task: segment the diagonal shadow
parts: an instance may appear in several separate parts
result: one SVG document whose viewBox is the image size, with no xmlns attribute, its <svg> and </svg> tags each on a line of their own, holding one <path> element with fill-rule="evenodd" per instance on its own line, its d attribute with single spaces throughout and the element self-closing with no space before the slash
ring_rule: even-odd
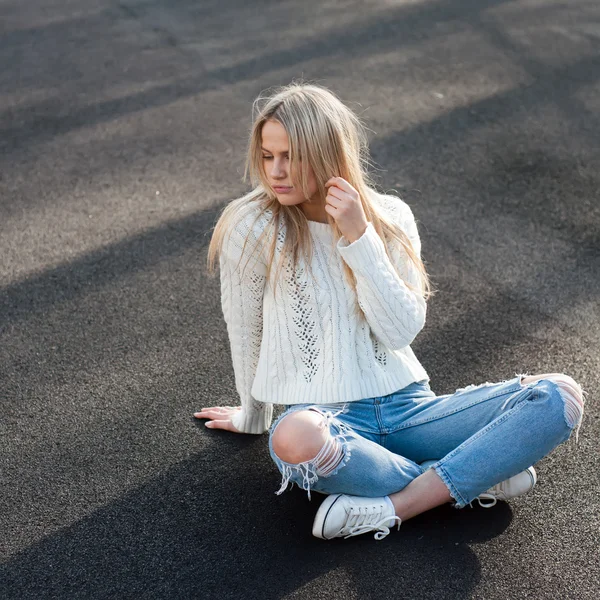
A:
<svg viewBox="0 0 600 600">
<path fill-rule="evenodd" d="M 479 563 L 468 544 L 493 538 L 506 530 L 512 516 L 509 507 L 503 504 L 490 520 L 490 514 L 481 510 L 458 512 L 446 507 L 429 512 L 404 524 L 400 535 L 390 538 L 387 546 L 378 546 L 367 537 L 321 544 L 310 536 L 310 527 L 315 508 L 299 490 L 279 498 L 272 494 L 279 481 L 265 450 L 264 439 L 213 432 L 213 448 L 173 466 L 154 479 L 68 527 L 47 536 L 7 559 L 1 570 L 0 587 L 4 598 L 133 597 L 279 598 L 298 590 L 326 589 L 359 590 L 362 597 L 381 598 L 392 585 L 417 591 L 424 598 L 469 598 L 481 575 Z M 516 331 L 529 317 L 508 297 L 505 304 L 493 292 L 489 299 L 436 337 L 433 351 L 440 365 L 447 346 L 463 361 L 457 370 L 464 375 L 481 366 L 474 361 L 484 344 L 472 343 L 485 328 L 484 315 L 499 328 L 486 338 L 503 363 L 519 342 Z M 97 447 L 92 438 L 125 438 L 130 425 L 123 418 L 110 433 L 99 428 L 91 433 L 90 448 Z M 52 461 L 52 455 L 46 452 L 45 473 L 69 472 L 75 465 Z M 500 326 L 502 316 L 514 311 L 525 318 L 505 330 Z M 176 389 L 185 389 L 189 386 L 183 380 L 169 382 Z M 149 402 L 154 403 L 168 391 L 157 389 Z M 83 491 L 75 489 L 75 497 L 85 503 Z M 111 460 L 101 461 L 109 474 Z M 260 551 L 256 552 L 256 538 L 260 539 Z"/>
<path fill-rule="evenodd" d="M 401 6 L 373 19 L 368 18 L 353 28 L 344 27 L 289 49 L 267 52 L 232 66 L 205 72 L 199 77 L 189 77 L 184 80 L 155 86 L 142 92 L 100 102 L 74 110 L 63 116 L 57 114 L 55 101 L 47 101 L 0 114 L 0 122 L 15 123 L 0 129 L 0 141 L 9 151 L 26 144 L 39 143 L 80 128 L 110 121 L 125 114 L 165 105 L 180 99 L 220 88 L 226 85 L 257 79 L 274 71 L 291 68 L 300 63 L 344 52 L 349 56 L 359 51 L 361 57 L 390 48 L 398 49 L 399 41 L 422 43 L 432 36 L 442 35 L 431 26 L 432 22 L 438 23 L 459 21 L 473 12 L 481 11 L 504 3 L 508 0 L 470 0 L 460 3 L 448 3 L 443 1 Z"/>
<path fill-rule="evenodd" d="M 489 41 L 504 54 L 510 57 L 532 77 L 538 80 L 553 81 L 555 68 L 531 56 L 526 49 L 521 47 L 490 17 L 479 14 L 473 14 L 468 17 L 468 22 L 477 30 L 485 33 Z M 575 127 L 574 133 L 585 138 L 588 145 L 600 149 L 600 141 L 597 133 L 600 129 L 600 121 L 597 114 L 587 109 L 586 105 L 578 99 L 571 89 L 549 95 L 549 101 L 559 107 L 564 115 Z M 596 53 L 593 59 L 596 65 L 600 67 L 600 54 Z M 563 77 L 568 88 L 570 80 L 570 73 L 564 73 Z M 561 86 L 552 86 L 555 90 Z M 577 119 L 572 119 L 573 115 L 577 115 Z M 594 73 L 594 69 L 590 69 L 590 73 Z M 595 45 L 600 49 L 600 44 Z M 589 83 L 595 83 L 596 79 Z M 578 78 L 577 73 L 574 78 Z"/>
<path fill-rule="evenodd" d="M 391 155 L 398 164 L 411 171 L 413 178 L 427 180 L 431 172 L 435 174 L 437 186 L 450 187 L 453 194 L 462 197 L 460 209 L 464 215 L 475 215 L 485 211 L 489 214 L 513 214 L 546 226 L 550 234 L 562 238 L 575 246 L 577 262 L 586 267 L 597 261 L 600 245 L 600 231 L 592 212 L 586 222 L 579 225 L 574 222 L 572 210 L 560 210 L 561 219 L 546 206 L 540 209 L 532 205 L 532 188 L 550 178 L 549 186 L 589 195 L 597 185 L 594 174 L 582 175 L 577 160 L 571 157 L 554 158 L 552 148 L 534 149 L 525 129 L 522 141 L 508 135 L 498 136 L 494 143 L 484 147 L 480 144 L 473 148 L 462 143 L 465 136 L 512 118 L 524 117 L 541 105 L 559 103 L 572 120 L 585 120 L 585 112 L 580 112 L 580 101 L 570 104 L 574 94 L 584 86 L 596 83 L 600 77 L 600 56 L 589 56 L 566 67 L 544 69 L 544 76 L 529 85 L 524 85 L 465 106 L 455 108 L 431 121 L 375 139 L 371 145 L 373 157 Z M 464 156 L 458 173 L 456 167 L 458 153 Z M 527 204 L 521 201 L 524 193 L 530 198 Z M 434 189 L 427 202 L 439 195 Z M 547 193 L 539 202 L 549 201 Z M 482 152 L 488 161 L 480 160 Z M 486 170 L 481 172 L 482 162 Z"/>
<path fill-rule="evenodd" d="M 207 211 L 202 211 L 180 219 L 170 221 L 141 234 L 91 252 L 74 261 L 69 262 L 0 289 L 0 332 L 9 324 L 27 318 L 36 312 L 43 312 L 60 303 L 69 302 L 82 293 L 89 293 L 136 271 L 143 270 L 193 247 L 199 250 L 208 245 L 210 233 L 223 206 Z"/>
<path fill-rule="evenodd" d="M 391 586 L 417 590 L 421 598 L 469 598 L 481 575 L 480 566 L 469 544 L 490 539 L 505 531 L 512 518 L 508 505 L 498 506 L 493 518 L 483 509 L 457 511 L 444 506 L 406 523 L 383 543 L 365 537 L 325 542 L 311 537 L 311 522 L 319 500 L 308 501 L 304 493 L 296 489 L 281 498 L 267 492 L 275 487 L 274 477 L 250 459 L 256 455 L 257 439 L 218 435 L 218 461 L 199 455 L 176 464 L 155 478 L 68 527 L 51 534 L 7 559 L 0 569 L 0 593 L 5 600 L 93 598 L 237 598 L 276 599 L 314 585 L 323 590 L 333 586 L 337 594 L 359 592 L 361 598 L 380 598 Z M 250 455 L 243 465 L 237 459 L 234 447 Z M 339 580 L 338 570 L 343 570 L 343 580 Z"/>
<path fill-rule="evenodd" d="M 323 544 L 309 535 L 316 502 L 309 503 L 299 489 L 278 498 L 272 493 L 279 482 L 265 449 L 265 440 L 214 434 L 211 450 L 174 465 L 144 484 L 67 527 L 51 533 L 8 558 L 0 569 L 0 595 L 7 598 L 118 598 L 122 597 L 233 598 L 277 598 L 293 594 L 383 598 L 393 589 L 406 596 L 410 591 L 422 598 L 470 598 L 484 574 L 470 543 L 493 539 L 507 529 L 512 516 L 509 508 L 501 504 L 491 520 L 488 511 L 453 511 L 448 508 L 436 509 L 404 524 L 401 531 L 381 545 L 368 536 Z M 504 378 L 513 369 L 541 363 L 569 371 L 571 366 L 585 373 L 584 359 L 595 351 L 571 329 L 553 342 L 541 344 L 528 331 L 552 325 L 552 318 L 516 296 L 519 283 L 501 289 L 490 278 L 488 290 L 472 290 L 470 281 L 447 282 L 447 295 L 432 301 L 429 326 L 415 343 L 415 352 L 444 387 L 485 379 Z M 11 376 L 2 391 L 9 397 L 23 376 L 22 362 L 28 362 L 26 373 L 40 368 L 31 356 L 20 352 L 19 343 L 26 334 L 44 350 L 45 332 L 32 316 L 44 318 L 60 305 L 68 306 L 92 292 L 109 292 L 113 283 L 181 256 L 188 249 L 205 247 L 207 231 L 217 213 L 205 212 L 178 220 L 5 288 L 0 295 L 0 328 L 10 359 L 2 366 Z M 59 402 L 42 378 L 25 406 L 16 406 L 20 437 L 29 437 L 46 461 L 40 471 L 44 490 L 60 472 L 68 482 L 60 499 L 45 497 L 64 511 L 88 501 L 89 489 L 76 487 L 79 463 L 69 464 L 48 450 L 67 429 L 75 428 L 79 407 L 61 397 L 64 425 L 42 437 L 35 423 L 24 418 L 31 407 Z M 451 144 L 466 130 L 475 130 L 501 115 L 522 114 L 521 97 L 529 100 L 531 109 L 541 103 L 525 87 L 491 105 L 474 105 L 475 112 L 458 112 L 447 122 L 437 120 L 420 131 L 438 133 L 437 137 L 394 137 L 407 156 L 417 147 L 423 175 L 436 171 L 437 161 L 455 151 Z M 87 439 L 106 479 L 115 463 L 103 455 L 101 439 L 109 436 L 126 455 L 131 416 L 145 401 L 157 407 L 175 393 L 146 381 L 138 397 L 129 393 L 111 399 L 120 416 L 110 431 L 94 428 Z M 447 265 L 453 255 L 459 269 L 471 271 L 473 278 L 484 278 L 486 266 L 468 260 L 469 245 L 459 244 L 447 230 L 449 222 L 426 220 L 423 244 L 433 265 Z M 508 172 L 498 171 L 497 179 L 472 167 L 467 169 L 471 186 L 447 170 L 465 212 L 481 210 L 478 194 L 504 194 L 502 178 L 521 169 L 519 162 L 507 161 Z M 544 222 L 550 235 L 565 235 L 539 205 L 533 213 L 513 205 L 512 197 L 502 203 L 483 203 L 491 218 L 508 210 Z M 568 235 L 580 231 L 585 239 L 570 239 L 578 262 L 597 258 L 593 225 L 586 228 L 572 225 Z M 104 367 L 113 357 L 96 356 L 97 348 L 83 339 L 73 350 Z M 550 69 L 549 81 L 535 84 L 540 95 L 562 89 L 560 75 Z M 188 372 L 169 381 L 174 390 L 192 390 L 197 380 Z M 451 302 L 460 316 L 444 327 L 436 327 L 436 321 Z M 535 558 L 525 555 L 504 556 L 506 572 L 526 561 L 535 564 Z M 557 283 L 572 282 L 562 264 L 544 275 Z M 56 343 L 68 346 L 70 321 L 66 310 Z M 199 358 L 214 350 L 208 338 L 199 335 L 195 347 Z M 172 361 L 181 361 L 182 352 L 176 331 L 172 333 Z M 529 233 L 524 222 L 507 233 L 518 241 Z M 592 452 L 578 461 L 578 469 L 594 471 Z M 562 579 L 553 582 L 557 596 L 574 593 Z M 25 477 L 17 471 L 5 489 L 17 490 Z M 31 466 L 31 454 L 16 457 L 25 473 Z M 185 295 L 186 281 L 175 277 L 175 293 Z M 575 77 L 594 83 L 596 75 L 584 69 Z M 568 187 L 574 182 L 561 171 L 561 185 Z M 379 151 L 395 153 L 394 145 L 388 141 Z M 117 346 L 127 334 L 125 327 L 113 340 Z M 15 493 L 9 503 L 30 500 Z M 123 324 L 133 315 L 125 311 L 119 318 Z M 469 234 L 469 221 L 457 233 Z M 162 438 L 163 451 L 173 442 Z M 65 378 L 76 369 L 68 365 Z M 15 526 L 30 527 L 26 519 Z M 590 70 L 597 63 L 586 58 Z M 580 436 L 589 436 L 584 425 Z M 44 522 L 45 532 L 54 526 Z M 572 296 L 582 293 L 574 286 Z M 148 312 L 158 308 L 147 303 Z M 584 84 L 576 81 L 572 91 Z"/>
<path fill-rule="evenodd" d="M 375 156 L 384 152 L 416 153 L 435 157 L 448 151 L 448 143 L 453 141 L 458 142 L 460 136 L 487 126 L 492 122 L 499 122 L 507 118 L 525 114 L 540 106 L 554 101 L 558 98 L 569 98 L 584 86 L 596 83 L 600 78 L 600 55 L 586 57 L 566 66 L 548 70 L 545 78 L 537 80 L 530 84 L 523 84 L 464 106 L 454 108 L 434 119 L 374 140 L 371 145 L 372 152 Z M 439 163 L 438 168 L 443 169 L 445 164 Z"/>
</svg>

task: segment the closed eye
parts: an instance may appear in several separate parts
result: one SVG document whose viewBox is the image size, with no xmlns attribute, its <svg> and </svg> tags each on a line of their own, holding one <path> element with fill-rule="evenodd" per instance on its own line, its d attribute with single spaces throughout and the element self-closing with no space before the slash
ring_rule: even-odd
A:
<svg viewBox="0 0 600 600">
<path fill-rule="evenodd" d="M 274 157 L 270 156 L 262 156 L 263 160 L 270 160 Z M 300 156 L 297 160 L 299 161 L 297 162 L 302 162 L 302 160 Z M 289 160 L 289 157 L 286 156 L 285 158 Z"/>
</svg>

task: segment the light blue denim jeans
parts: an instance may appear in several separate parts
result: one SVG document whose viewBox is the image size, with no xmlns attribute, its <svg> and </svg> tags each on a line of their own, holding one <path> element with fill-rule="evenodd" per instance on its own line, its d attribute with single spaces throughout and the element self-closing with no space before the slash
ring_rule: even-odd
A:
<svg viewBox="0 0 600 600">
<path fill-rule="evenodd" d="M 388 495 L 401 490 L 428 468 L 433 468 L 448 488 L 455 508 L 463 508 L 492 486 L 526 469 L 569 438 L 573 430 L 580 425 L 584 409 L 574 422 L 572 412 L 567 410 L 561 388 L 550 378 L 524 384 L 520 381 L 524 374 L 517 374 L 514 378 L 497 383 L 485 383 L 458 389 L 453 394 L 437 395 L 431 390 L 427 380 L 415 382 L 389 395 L 345 403 L 285 405 L 285 410 L 269 428 L 269 453 L 284 478 L 278 495 L 285 491 L 290 481 L 308 492 L 309 500 L 311 489 L 324 494 L 339 493 L 371 497 Z M 272 437 L 276 427 L 284 417 L 295 411 L 313 409 L 325 416 L 332 436 L 342 449 L 342 457 L 336 468 L 323 475 L 311 460 L 298 464 L 282 461 L 273 450 Z"/>
</svg>

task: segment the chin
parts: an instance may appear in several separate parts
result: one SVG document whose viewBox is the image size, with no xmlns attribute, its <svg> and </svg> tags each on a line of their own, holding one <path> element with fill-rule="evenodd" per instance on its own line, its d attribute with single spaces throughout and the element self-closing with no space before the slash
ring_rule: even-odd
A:
<svg viewBox="0 0 600 600">
<path fill-rule="evenodd" d="M 277 195 L 277 199 L 280 203 L 280 204 L 289 206 L 294 205 L 300 204 L 304 201 L 302 199 L 292 198 L 289 197 L 289 195 L 281 194 L 283 195 Z"/>
</svg>

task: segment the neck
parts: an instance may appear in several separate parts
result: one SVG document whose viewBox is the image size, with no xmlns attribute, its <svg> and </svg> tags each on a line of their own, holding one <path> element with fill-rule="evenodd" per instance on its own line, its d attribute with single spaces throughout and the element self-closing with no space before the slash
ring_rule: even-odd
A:
<svg viewBox="0 0 600 600">
<path fill-rule="evenodd" d="M 300 208 L 306 216 L 307 220 L 319 222 L 324 223 L 328 223 L 328 213 L 324 209 L 324 204 L 318 204 L 314 202 L 309 203 L 305 202 L 300 204 Z"/>
</svg>

